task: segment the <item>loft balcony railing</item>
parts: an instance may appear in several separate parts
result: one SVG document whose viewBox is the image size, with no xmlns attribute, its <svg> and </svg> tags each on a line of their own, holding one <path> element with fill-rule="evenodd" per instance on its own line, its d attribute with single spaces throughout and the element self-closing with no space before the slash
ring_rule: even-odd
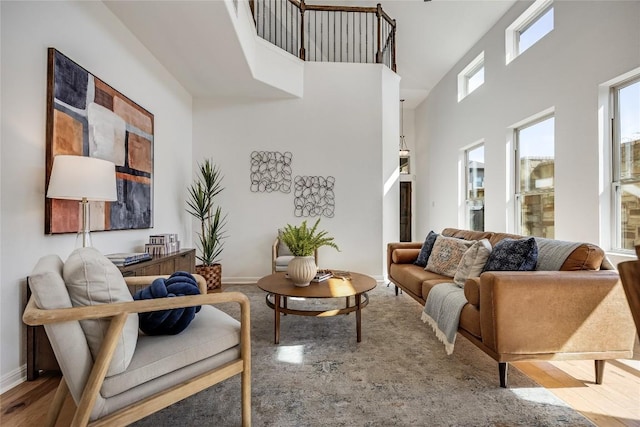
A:
<svg viewBox="0 0 640 427">
<path fill-rule="evenodd" d="M 379 63 L 384 64 L 395 72 L 396 68 L 396 22 L 385 13 L 379 3 L 376 7 L 358 7 L 306 4 L 304 0 L 250 0 L 251 9 L 259 36 L 303 60 L 312 61 L 370 63 Z"/>
</svg>

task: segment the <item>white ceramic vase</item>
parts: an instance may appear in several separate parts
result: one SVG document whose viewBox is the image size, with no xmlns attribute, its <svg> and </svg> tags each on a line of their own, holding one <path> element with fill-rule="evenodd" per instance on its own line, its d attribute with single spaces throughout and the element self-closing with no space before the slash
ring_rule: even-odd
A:
<svg viewBox="0 0 640 427">
<path fill-rule="evenodd" d="M 295 256 L 289 263 L 287 269 L 288 274 L 295 286 L 304 287 L 309 285 L 311 280 L 312 280 L 317 272 L 317 267 L 313 256 L 307 256 L 303 257 Z"/>
</svg>

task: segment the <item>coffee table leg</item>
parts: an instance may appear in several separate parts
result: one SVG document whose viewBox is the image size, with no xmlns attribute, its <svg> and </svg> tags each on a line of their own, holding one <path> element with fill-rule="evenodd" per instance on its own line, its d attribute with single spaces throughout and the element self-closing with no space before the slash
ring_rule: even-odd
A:
<svg viewBox="0 0 640 427">
<path fill-rule="evenodd" d="M 357 338 L 357 342 L 361 342 L 361 294 L 357 294 L 355 295 L 356 307 L 357 305 L 356 314 L 356 318 Z"/>
<path fill-rule="evenodd" d="M 280 295 L 276 294 L 274 296 L 274 311 L 275 315 L 274 324 L 274 338 L 275 344 L 279 344 L 280 322 Z"/>
</svg>

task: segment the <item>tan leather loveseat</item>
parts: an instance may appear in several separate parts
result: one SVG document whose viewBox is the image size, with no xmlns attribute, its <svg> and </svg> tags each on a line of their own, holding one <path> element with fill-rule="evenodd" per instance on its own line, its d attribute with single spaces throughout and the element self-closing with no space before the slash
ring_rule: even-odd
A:
<svg viewBox="0 0 640 427">
<path fill-rule="evenodd" d="M 464 285 L 464 292 L 467 302 L 461 313 L 458 333 L 464 336 L 499 363 L 500 385 L 506 388 L 508 362 L 532 360 L 554 360 L 591 359 L 595 361 L 596 382 L 601 385 L 605 359 L 632 358 L 635 333 L 632 319 L 618 275 L 606 258 L 603 250 L 597 246 L 584 243 L 572 252 L 558 271 L 533 271 L 519 272 L 503 271 L 483 272 L 480 277 L 467 279 Z M 439 283 L 451 282 L 452 278 L 433 273 L 413 263 L 418 256 L 422 243 L 418 242 L 388 243 L 387 256 L 387 269 L 390 282 L 410 296 L 423 305 L 431 288 Z M 441 235 L 469 240 L 488 239 L 493 246 L 505 237 L 516 238 L 524 237 L 502 233 L 480 232 L 447 228 L 442 231 Z"/>
</svg>

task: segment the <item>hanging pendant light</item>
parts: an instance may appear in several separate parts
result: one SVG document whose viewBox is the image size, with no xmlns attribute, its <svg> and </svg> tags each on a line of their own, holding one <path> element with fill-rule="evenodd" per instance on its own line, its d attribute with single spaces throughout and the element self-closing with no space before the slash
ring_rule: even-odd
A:
<svg viewBox="0 0 640 427">
<path fill-rule="evenodd" d="M 400 100 L 401 104 L 401 131 L 399 149 L 399 156 L 402 157 L 408 157 L 410 152 L 410 151 L 407 146 L 405 140 L 404 131 L 403 120 L 404 104 L 402 103 L 406 100 L 402 99 Z"/>
</svg>

